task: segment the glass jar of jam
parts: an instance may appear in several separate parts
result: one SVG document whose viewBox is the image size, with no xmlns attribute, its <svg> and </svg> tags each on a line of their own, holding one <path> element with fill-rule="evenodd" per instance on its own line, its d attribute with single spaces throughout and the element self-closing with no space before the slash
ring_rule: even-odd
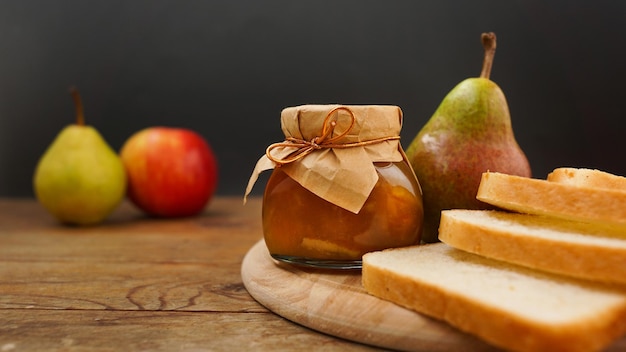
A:
<svg viewBox="0 0 626 352">
<path fill-rule="evenodd" d="M 302 265 L 327 268 L 360 269 L 362 255 L 371 251 L 416 244 L 420 242 L 423 217 L 422 199 L 420 186 L 399 144 L 399 133 L 402 115 L 398 106 L 365 106 L 306 105 L 285 109 L 281 115 L 286 141 L 269 147 L 262 163 L 274 167 L 264 192 L 262 212 L 263 234 L 269 252 L 276 260 Z M 290 117 L 297 127 L 293 128 L 285 127 Z M 310 135 L 302 128 L 315 130 Z M 295 138 L 291 130 L 298 131 Z"/>
</svg>

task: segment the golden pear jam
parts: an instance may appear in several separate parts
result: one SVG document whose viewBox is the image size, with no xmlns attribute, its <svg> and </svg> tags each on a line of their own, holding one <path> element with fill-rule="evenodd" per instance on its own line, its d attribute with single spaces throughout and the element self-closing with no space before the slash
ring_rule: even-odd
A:
<svg viewBox="0 0 626 352">
<path fill-rule="evenodd" d="M 361 256 L 367 252 L 416 244 L 420 242 L 423 217 L 422 198 L 419 184 L 406 160 L 399 162 L 375 162 L 374 166 L 379 177 L 377 182 L 360 211 L 356 214 L 324 200 L 303 187 L 291 178 L 278 167 L 274 169 L 267 183 L 263 198 L 262 219 L 265 242 L 270 253 L 277 260 L 309 266 L 346 269 L 357 269 L 361 267 Z"/>
</svg>

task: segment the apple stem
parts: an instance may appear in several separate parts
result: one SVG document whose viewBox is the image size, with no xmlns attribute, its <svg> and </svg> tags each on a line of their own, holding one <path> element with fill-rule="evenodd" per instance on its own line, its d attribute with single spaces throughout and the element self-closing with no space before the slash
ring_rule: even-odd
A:
<svg viewBox="0 0 626 352">
<path fill-rule="evenodd" d="M 76 124 L 80 126 L 84 126 L 85 124 L 84 111 L 81 98 L 79 93 L 77 89 L 75 87 L 71 87 L 70 92 L 72 95 L 74 102 L 76 114 Z"/>
<path fill-rule="evenodd" d="M 492 67 L 496 49 L 496 35 L 492 32 L 487 33 L 482 33 L 481 38 L 482 43 L 484 50 L 484 57 L 482 69 L 480 76 L 482 78 L 490 79 L 490 76 Z"/>
</svg>

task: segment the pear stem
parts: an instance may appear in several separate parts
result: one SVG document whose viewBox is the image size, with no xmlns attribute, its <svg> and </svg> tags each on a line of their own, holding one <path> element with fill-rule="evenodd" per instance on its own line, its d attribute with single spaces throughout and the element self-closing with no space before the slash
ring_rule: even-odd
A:
<svg viewBox="0 0 626 352">
<path fill-rule="evenodd" d="M 481 38 L 482 43 L 484 50 L 484 57 L 482 69 L 480 77 L 488 79 L 490 78 L 491 71 L 494 59 L 496 48 L 496 35 L 492 32 L 487 33 L 482 33 Z"/>
<path fill-rule="evenodd" d="M 75 107 L 76 115 L 76 125 L 83 126 L 85 125 L 84 111 L 82 101 L 80 95 L 78 91 L 75 87 L 71 87 L 70 92 L 73 98 Z"/>
</svg>

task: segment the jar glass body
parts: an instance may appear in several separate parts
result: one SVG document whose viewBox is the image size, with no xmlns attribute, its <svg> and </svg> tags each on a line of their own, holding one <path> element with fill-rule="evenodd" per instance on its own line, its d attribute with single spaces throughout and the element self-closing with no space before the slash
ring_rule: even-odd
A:
<svg viewBox="0 0 626 352">
<path fill-rule="evenodd" d="M 418 244 L 421 236 L 423 217 L 423 210 L 420 186 L 406 161 L 390 163 L 374 163 L 379 179 L 359 213 L 352 213 L 319 197 L 300 185 L 279 168 L 274 169 L 267 183 L 263 199 L 262 217 L 265 242 L 272 257 L 279 260 L 308 266 L 349 269 L 360 269 L 362 255 L 368 252 L 390 248 Z"/>
</svg>

